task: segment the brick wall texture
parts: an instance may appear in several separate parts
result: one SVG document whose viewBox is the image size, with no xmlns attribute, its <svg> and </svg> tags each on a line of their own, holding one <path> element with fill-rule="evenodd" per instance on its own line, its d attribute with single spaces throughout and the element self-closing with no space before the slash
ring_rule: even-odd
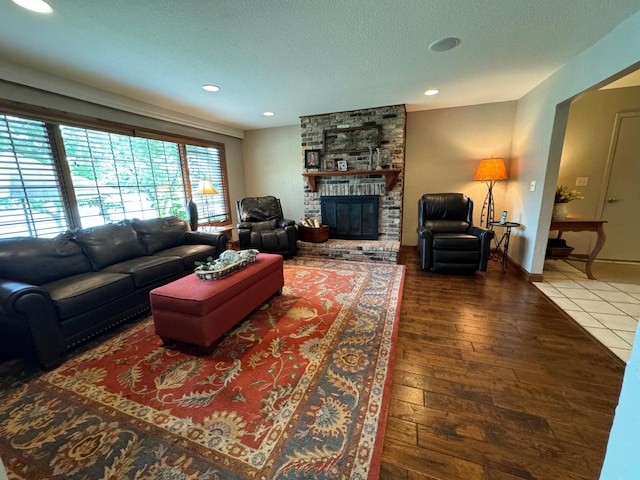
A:
<svg viewBox="0 0 640 480">
<path fill-rule="evenodd" d="M 325 195 L 380 195 L 379 241 L 400 241 L 404 178 L 406 123 L 406 110 L 404 104 L 384 107 L 301 117 L 301 161 L 304 168 L 304 151 L 308 149 L 322 149 L 321 161 L 332 160 L 337 164 L 338 160 L 347 161 L 348 170 L 370 170 L 370 151 L 334 153 L 326 152 L 324 146 L 324 135 L 326 130 L 349 127 L 363 127 L 377 125 L 381 126 L 380 145 L 380 164 L 401 170 L 398 180 L 391 191 L 385 191 L 385 176 L 375 173 L 376 153 L 374 149 L 371 174 L 359 175 L 341 175 L 340 171 L 335 171 L 335 176 L 317 177 L 317 192 L 312 192 L 303 177 L 304 195 L 304 216 L 320 218 L 320 196 Z"/>
</svg>

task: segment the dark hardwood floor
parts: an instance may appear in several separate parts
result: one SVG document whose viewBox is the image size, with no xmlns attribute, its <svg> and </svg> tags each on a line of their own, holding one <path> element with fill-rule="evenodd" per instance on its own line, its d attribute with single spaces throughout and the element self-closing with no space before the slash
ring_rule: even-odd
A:
<svg viewBox="0 0 640 480">
<path fill-rule="evenodd" d="M 415 248 L 402 248 L 399 262 L 406 265 L 406 272 L 391 399 L 383 450 L 380 478 L 398 480 L 517 480 L 595 480 L 599 477 L 624 371 L 624 363 L 588 335 L 568 316 L 510 267 L 504 274 L 497 262 L 490 262 L 488 272 L 465 276 L 426 273 L 419 268 Z"/>
</svg>

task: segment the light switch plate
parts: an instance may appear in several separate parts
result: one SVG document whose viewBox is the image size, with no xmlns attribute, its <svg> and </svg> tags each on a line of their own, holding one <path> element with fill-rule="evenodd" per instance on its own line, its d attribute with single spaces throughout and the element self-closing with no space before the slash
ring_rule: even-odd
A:
<svg viewBox="0 0 640 480">
<path fill-rule="evenodd" d="M 587 186 L 588 184 L 588 177 L 577 177 L 576 179 L 575 186 Z"/>
<path fill-rule="evenodd" d="M 531 181 L 530 184 L 529 188 L 530 192 L 534 192 L 536 187 L 536 181 Z"/>
</svg>

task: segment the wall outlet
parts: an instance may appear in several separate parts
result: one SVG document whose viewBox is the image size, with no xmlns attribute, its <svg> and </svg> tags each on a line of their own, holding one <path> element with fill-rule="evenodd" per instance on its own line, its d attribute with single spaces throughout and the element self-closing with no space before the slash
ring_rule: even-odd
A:
<svg viewBox="0 0 640 480">
<path fill-rule="evenodd" d="M 575 186 L 583 186 L 583 187 L 588 185 L 588 177 L 577 177 L 576 179 Z"/>
<path fill-rule="evenodd" d="M 531 181 L 529 186 L 529 190 L 530 192 L 534 192 L 536 188 L 536 181 Z"/>
</svg>

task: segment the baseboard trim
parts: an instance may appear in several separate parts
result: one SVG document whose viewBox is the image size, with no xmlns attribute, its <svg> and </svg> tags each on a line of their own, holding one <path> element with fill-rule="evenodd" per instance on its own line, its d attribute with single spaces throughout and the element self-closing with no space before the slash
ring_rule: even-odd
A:
<svg viewBox="0 0 640 480">
<path fill-rule="evenodd" d="M 511 257 L 507 257 L 507 262 L 509 266 L 513 267 L 516 272 L 525 280 L 529 282 L 543 282 L 543 274 L 533 274 L 524 269 L 521 265 L 514 261 Z"/>
</svg>

